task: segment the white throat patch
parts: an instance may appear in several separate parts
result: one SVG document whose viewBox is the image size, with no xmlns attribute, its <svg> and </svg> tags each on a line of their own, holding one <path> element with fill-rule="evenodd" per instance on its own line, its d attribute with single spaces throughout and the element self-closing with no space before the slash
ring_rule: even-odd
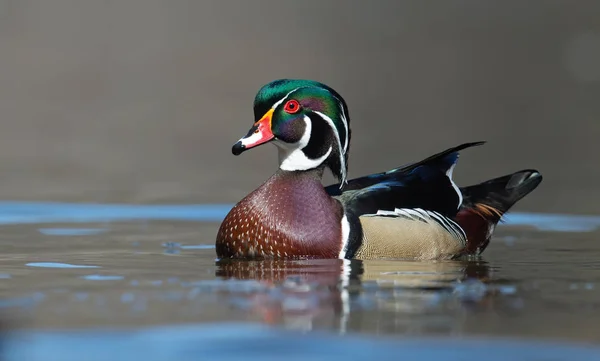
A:
<svg viewBox="0 0 600 361">
<path fill-rule="evenodd" d="M 316 159 L 311 159 L 301 150 L 306 147 L 310 140 L 312 128 L 312 121 L 308 116 L 304 116 L 305 125 L 305 129 L 304 133 L 299 141 L 295 143 L 285 143 L 277 140 L 273 143 L 278 147 L 279 153 L 279 157 L 280 169 L 288 171 L 293 171 L 313 169 L 321 165 L 329 156 L 332 151 L 332 147 L 330 146 L 328 151 L 322 156 Z"/>
</svg>

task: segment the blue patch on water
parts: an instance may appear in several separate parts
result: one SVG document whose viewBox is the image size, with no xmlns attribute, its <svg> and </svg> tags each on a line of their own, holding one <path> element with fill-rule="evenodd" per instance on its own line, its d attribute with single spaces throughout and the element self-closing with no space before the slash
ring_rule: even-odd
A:
<svg viewBox="0 0 600 361">
<path fill-rule="evenodd" d="M 10 274 L 4 273 L 0 273 L 0 279 L 10 279 L 12 276 Z"/>
<path fill-rule="evenodd" d="M 512 225 L 533 226 L 540 230 L 546 231 L 565 232 L 585 232 L 594 231 L 600 228 L 600 216 L 582 215 L 550 214 L 515 212 L 505 215 L 506 225 Z"/>
<path fill-rule="evenodd" d="M 5 361 L 42 361 L 59 360 L 63 361 L 96 360 L 128 361 L 135 360 L 153 361 L 174 360 L 181 361 L 202 360 L 215 358 L 221 361 L 272 361 L 284 359 L 288 361 L 329 361 L 333 359 L 341 359 L 349 361 L 362 361 L 374 359 L 382 361 L 394 361 L 399 359 L 433 361 L 476 361 L 484 357 L 486 361 L 563 360 L 600 360 L 600 347 L 551 342 L 457 338 L 404 338 L 400 339 L 365 337 L 357 335 L 338 336 L 318 332 L 307 334 L 259 325 L 226 323 L 217 325 L 189 325 L 167 326 L 133 330 L 16 331 L 6 334 L 0 356 Z"/>
<path fill-rule="evenodd" d="M 94 274 L 90 275 L 82 276 L 80 277 L 83 279 L 95 281 L 108 281 L 121 280 L 125 278 L 123 276 L 113 275 L 107 275 Z"/>
<path fill-rule="evenodd" d="M 95 204 L 50 202 L 13 202 L 5 201 L 0 203 L 0 224 L 55 223 L 108 222 L 144 220 L 163 220 L 186 221 L 220 222 L 233 206 L 229 204 L 166 205 Z M 523 226 L 531 226 L 544 231 L 577 232 L 593 231 L 600 228 L 600 216 L 582 215 L 550 214 L 515 212 L 505 215 L 506 225 Z M 78 232 L 77 230 L 62 230 L 71 234 Z M 183 247 L 203 247 L 203 245 Z M 58 232 L 46 229 L 45 232 Z M 203 249 L 201 248 L 187 248 L 191 249 Z"/>
<path fill-rule="evenodd" d="M 136 220 L 170 220 L 193 221 L 218 221 L 223 219 L 232 206 L 224 204 L 204 205 L 140 205 L 118 204 L 94 204 L 50 202 L 5 202 L 0 202 L 0 224 L 45 223 L 78 222 L 102 222 Z"/>
<path fill-rule="evenodd" d="M 179 243 L 175 242 L 166 242 L 161 245 L 169 250 L 184 249 L 214 249 L 216 245 L 212 244 L 208 244 L 190 245 L 183 245 Z"/>
<path fill-rule="evenodd" d="M 501 294 L 506 295 L 515 295 L 517 292 L 517 287 L 513 285 L 500 285 L 502 286 L 498 286 L 497 289 Z"/>
<path fill-rule="evenodd" d="M 201 245 L 183 245 L 179 248 L 184 249 L 189 249 L 187 250 L 194 249 L 214 249 L 215 247 L 214 243 L 213 245 L 199 244 Z"/>
<path fill-rule="evenodd" d="M 45 235 L 64 236 L 73 236 L 90 235 L 94 235 L 106 232 L 108 230 L 99 228 L 98 229 L 94 228 L 41 228 L 37 231 Z"/>
<path fill-rule="evenodd" d="M 100 266 L 90 265 L 79 265 L 62 263 L 50 262 L 31 262 L 33 263 L 28 263 L 25 265 L 30 267 L 51 268 L 80 268 L 78 269 L 85 268 L 83 269 L 92 268 L 101 268 Z"/>
</svg>

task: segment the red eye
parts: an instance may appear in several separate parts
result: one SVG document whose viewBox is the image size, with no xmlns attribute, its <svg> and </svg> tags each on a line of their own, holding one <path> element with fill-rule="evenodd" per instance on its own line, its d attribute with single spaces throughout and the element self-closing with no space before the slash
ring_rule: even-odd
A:
<svg viewBox="0 0 600 361">
<path fill-rule="evenodd" d="M 289 100 L 285 103 L 284 108 L 284 110 L 288 113 L 293 114 L 299 111 L 300 107 L 300 104 L 295 100 Z"/>
</svg>

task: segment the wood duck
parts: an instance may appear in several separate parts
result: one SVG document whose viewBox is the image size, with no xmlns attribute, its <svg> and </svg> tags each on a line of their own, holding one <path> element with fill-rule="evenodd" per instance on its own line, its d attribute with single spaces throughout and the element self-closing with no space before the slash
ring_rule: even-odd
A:
<svg viewBox="0 0 600 361">
<path fill-rule="evenodd" d="M 467 254 L 481 254 L 488 244 L 495 228 L 502 216 L 519 200 L 538 186 L 543 177 L 535 170 L 524 170 L 460 189 L 453 180 L 452 173 L 461 150 L 483 144 L 479 142 L 467 143 L 448 149 L 423 160 L 384 172 L 347 180 L 348 158 L 351 134 L 348 106 L 340 94 L 327 85 L 311 80 L 282 79 L 263 85 L 254 99 L 255 122 L 246 135 L 233 145 L 232 152 L 236 155 L 263 144 L 272 143 L 277 146 L 279 154 L 279 169 L 259 187 L 234 206 L 221 224 L 216 240 L 216 250 L 218 258 L 321 258 L 370 259 L 379 258 L 424 259 L 451 259 Z M 321 180 L 326 167 L 331 171 L 340 183 L 324 187 Z"/>
</svg>

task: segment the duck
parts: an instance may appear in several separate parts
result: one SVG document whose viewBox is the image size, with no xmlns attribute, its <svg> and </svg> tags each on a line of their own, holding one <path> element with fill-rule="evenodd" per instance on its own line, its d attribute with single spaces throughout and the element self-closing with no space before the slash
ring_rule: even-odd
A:
<svg viewBox="0 0 600 361">
<path fill-rule="evenodd" d="M 254 98 L 254 123 L 246 134 L 233 145 L 232 152 L 236 156 L 269 142 L 277 147 L 279 166 L 273 175 L 231 208 L 218 229 L 215 246 L 218 259 L 388 259 L 439 260 L 454 259 L 469 255 L 479 256 L 487 247 L 498 223 L 513 205 L 536 188 L 542 180 L 542 175 L 535 169 L 526 169 L 465 187 L 459 187 L 452 178 L 460 151 L 486 143 L 481 141 L 460 144 L 421 160 L 379 173 L 348 179 L 348 164 L 351 135 L 349 110 L 346 102 L 338 92 L 328 85 L 314 80 L 296 79 L 279 79 L 262 86 Z M 323 176 L 327 168 L 338 182 L 324 187 Z"/>
</svg>

